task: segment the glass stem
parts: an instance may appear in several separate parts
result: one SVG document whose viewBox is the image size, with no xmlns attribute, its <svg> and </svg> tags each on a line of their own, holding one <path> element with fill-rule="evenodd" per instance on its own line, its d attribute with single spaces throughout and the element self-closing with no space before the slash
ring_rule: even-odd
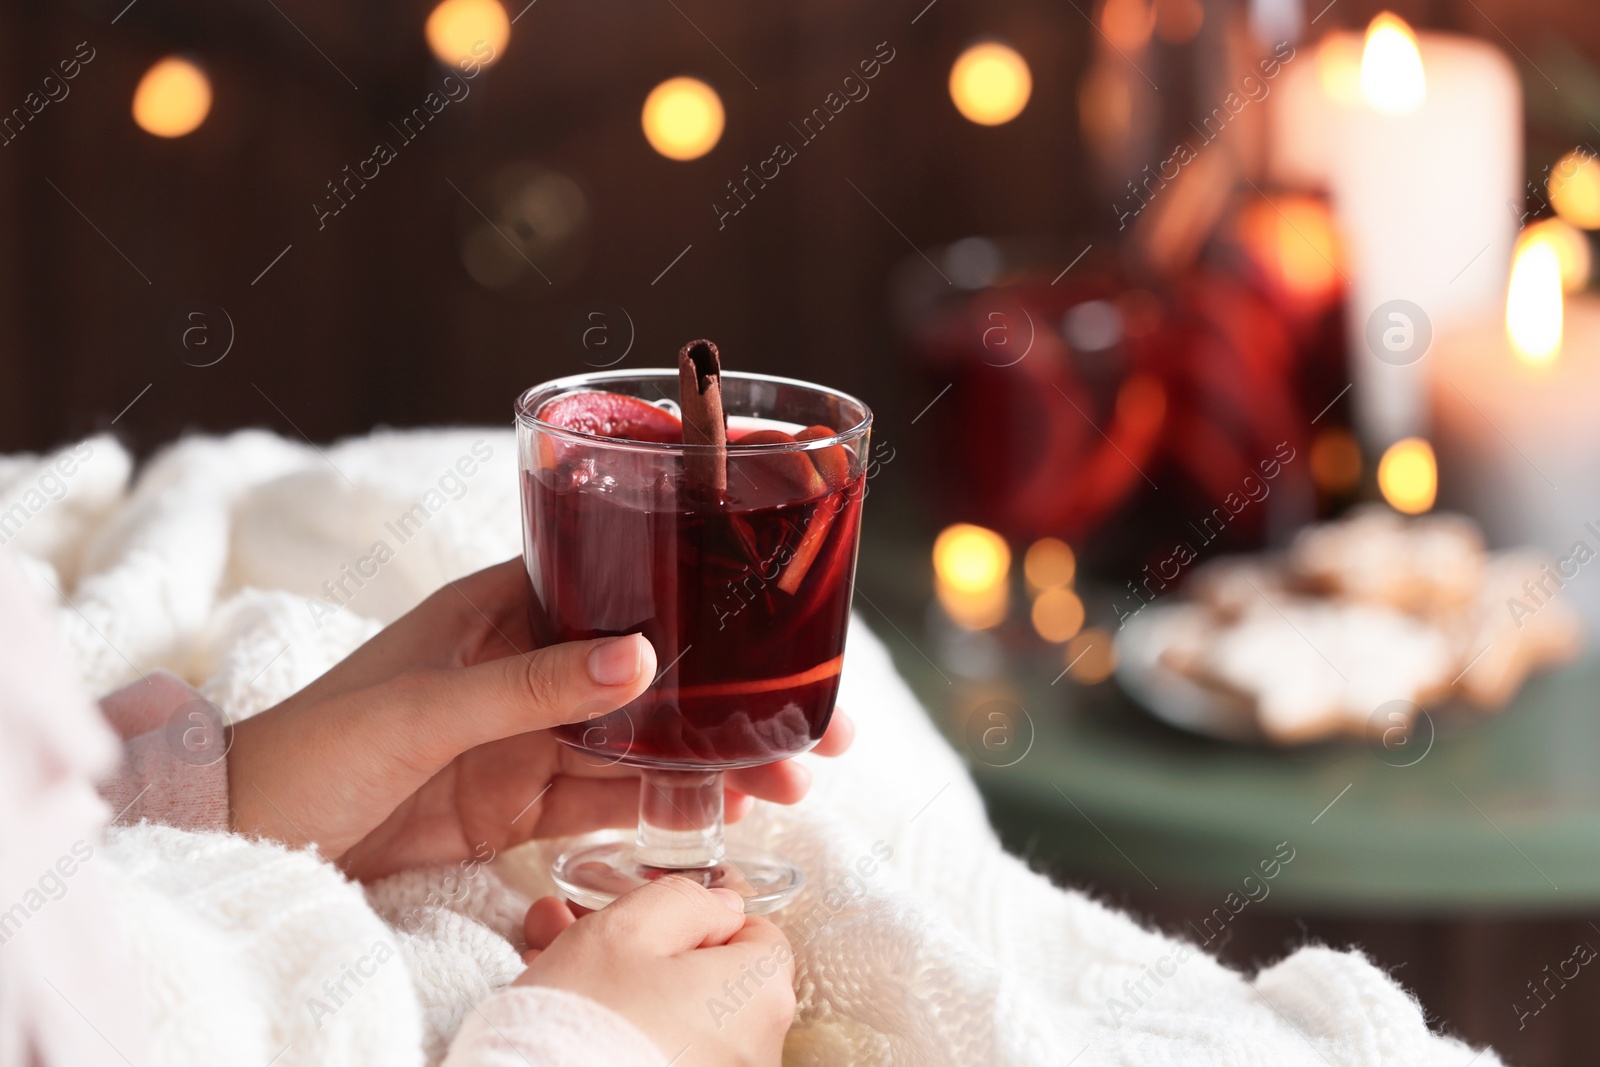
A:
<svg viewBox="0 0 1600 1067">
<path fill-rule="evenodd" d="M 638 863 L 651 867 L 686 869 L 711 867 L 724 859 L 724 799 L 721 771 L 668 771 L 647 769 L 641 771 L 641 797 L 635 856 Z"/>
</svg>

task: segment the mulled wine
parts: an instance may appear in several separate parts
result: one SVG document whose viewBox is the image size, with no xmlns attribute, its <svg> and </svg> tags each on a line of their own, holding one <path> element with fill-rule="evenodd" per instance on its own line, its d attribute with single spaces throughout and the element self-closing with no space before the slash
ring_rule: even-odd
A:
<svg viewBox="0 0 1600 1067">
<path fill-rule="evenodd" d="M 832 484 L 802 451 L 740 457 L 738 444 L 752 435 L 798 429 L 768 420 L 730 418 L 729 486 L 724 500 L 697 499 L 672 482 L 655 480 L 655 465 L 632 454 L 621 466 L 631 486 L 603 473 L 592 449 L 569 445 L 554 465 L 524 472 L 524 499 L 533 631 L 540 644 L 642 632 L 655 648 L 661 676 L 642 697 L 614 713 L 557 729 L 557 736 L 569 744 L 640 765 L 709 769 L 766 763 L 805 751 L 822 736 L 836 696 L 849 611 L 864 475 L 837 444 L 827 457 L 839 464 Z"/>
</svg>

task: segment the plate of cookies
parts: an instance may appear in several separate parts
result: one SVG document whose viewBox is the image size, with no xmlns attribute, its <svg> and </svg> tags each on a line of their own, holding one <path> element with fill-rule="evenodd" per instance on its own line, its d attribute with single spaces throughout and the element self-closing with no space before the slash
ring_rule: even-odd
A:
<svg viewBox="0 0 1600 1067">
<path fill-rule="evenodd" d="M 1117 639 L 1119 685 L 1154 716 L 1182 729 L 1235 742 L 1289 746 L 1338 738 L 1364 738 L 1409 726 L 1424 711 L 1434 720 L 1489 714 L 1505 707 L 1530 673 L 1576 658 L 1585 640 L 1579 614 L 1558 596 L 1529 597 L 1529 589 L 1554 591 L 1550 560 L 1531 550 L 1488 551 L 1477 524 L 1462 516 L 1443 513 L 1410 519 L 1380 505 L 1358 510 L 1341 520 L 1305 527 L 1282 553 L 1223 557 L 1198 567 L 1181 595 L 1151 602 L 1125 620 Z"/>
</svg>

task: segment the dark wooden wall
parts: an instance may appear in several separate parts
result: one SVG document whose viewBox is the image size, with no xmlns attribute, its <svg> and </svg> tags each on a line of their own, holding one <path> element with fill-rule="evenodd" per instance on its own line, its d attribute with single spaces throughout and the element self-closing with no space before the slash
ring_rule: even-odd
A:
<svg viewBox="0 0 1600 1067">
<path fill-rule="evenodd" d="M 638 332 L 629 365 L 657 363 L 692 335 L 717 337 L 738 366 L 819 378 L 869 397 L 888 426 L 905 421 L 928 399 L 904 381 L 886 315 L 885 276 L 906 255 L 974 233 L 1092 235 L 1112 218 L 1076 137 L 1075 86 L 1096 39 L 1089 0 L 849 4 L 838 0 L 751 6 L 723 0 L 539 0 L 521 13 L 505 56 L 319 232 L 311 205 L 346 164 L 354 164 L 443 77 L 421 39 L 427 2 L 273 0 L 81 0 L 0 6 L 0 110 L 13 107 L 83 40 L 97 57 L 0 155 L 0 449 L 36 448 L 107 426 L 146 385 L 152 386 L 114 428 L 141 453 L 182 432 L 263 425 L 324 440 L 379 425 L 503 421 L 519 388 L 585 366 L 567 338 L 573 321 L 597 299 L 624 308 Z M 482 206 L 493 174 L 520 161 L 570 176 L 588 200 L 587 237 L 547 284 L 530 270 L 507 288 L 485 289 L 463 269 L 459 242 L 478 217 L 451 183 Z M 743 166 L 769 156 L 772 145 L 883 40 L 896 51 L 866 100 L 852 105 L 721 233 L 710 204 Z M 1005 36 L 1024 50 L 1036 77 L 1032 102 L 1018 121 L 982 129 L 958 117 L 944 89 L 950 62 L 981 34 Z M 722 143 L 704 159 L 680 164 L 654 155 L 639 133 L 639 105 L 653 84 L 679 72 L 703 77 L 723 95 L 729 122 Z M 169 142 L 142 133 L 128 117 L 133 86 L 151 61 L 186 51 L 206 64 L 216 93 L 211 117 L 195 134 Z M 1495 38 L 1498 24 L 1532 49 L 1560 23 L 1595 37 L 1578 4 L 1483 2 L 1401 8 L 1423 24 L 1458 24 Z M 203 304 L 219 345 L 231 317 L 236 339 L 226 360 L 209 368 L 170 341 L 172 322 Z M 1146 59 L 1176 120 L 1193 101 L 1192 56 L 1174 48 Z M 1342 0 L 1320 22 L 1360 25 L 1375 5 Z M 1230 4 L 1213 2 L 1211 23 L 1237 15 Z M 694 247 L 656 285 L 651 282 L 688 244 Z"/>
<path fill-rule="evenodd" d="M 596 299 L 624 308 L 638 332 L 629 365 L 659 363 L 692 335 L 716 337 L 737 366 L 816 377 L 873 397 L 888 417 L 917 397 L 901 395 L 884 310 L 886 273 L 913 248 L 848 184 L 852 182 L 922 248 L 981 231 L 1062 230 L 1082 212 L 1070 95 L 1089 24 L 1035 0 L 988 13 L 945 0 L 912 26 L 913 8 L 832 3 L 750 8 L 726 3 L 537 2 L 520 17 L 505 55 L 319 231 L 312 207 L 344 165 L 360 160 L 443 76 L 421 40 L 426 4 L 246 2 L 207 4 L 141 0 L 113 26 L 118 2 L 8 8 L 0 17 L 0 100 L 9 108 L 82 40 L 97 51 L 62 102 L 48 106 L 0 156 L 0 449 L 34 447 L 106 426 L 148 383 L 153 387 L 115 426 L 141 452 L 184 431 L 261 424 L 323 440 L 376 425 L 505 420 L 516 391 L 546 377 L 585 369 L 568 338 L 572 321 Z M 463 267 L 458 245 L 486 200 L 494 173 L 519 161 L 550 168 L 575 180 L 588 201 L 588 233 L 575 259 L 496 290 L 477 284 Z M 981 30 L 1025 40 L 1038 77 L 1034 107 L 1010 127 L 982 129 L 959 118 L 943 89 L 950 59 Z M 754 164 L 883 40 L 896 55 L 870 88 L 720 233 L 711 204 L 746 163 Z M 712 154 L 687 164 L 651 152 L 639 131 L 639 105 L 654 83 L 685 72 L 716 86 L 728 111 L 727 133 Z M 176 50 L 201 58 L 216 89 L 212 115 L 195 134 L 169 142 L 142 133 L 128 117 L 133 86 L 151 61 Z M 229 356 L 212 368 L 170 343 L 170 324 L 198 302 L 226 310 L 237 336 Z M 651 282 L 688 245 L 694 246 L 657 284 Z M 293 247 L 258 282 L 251 281 L 288 245 Z"/>
</svg>

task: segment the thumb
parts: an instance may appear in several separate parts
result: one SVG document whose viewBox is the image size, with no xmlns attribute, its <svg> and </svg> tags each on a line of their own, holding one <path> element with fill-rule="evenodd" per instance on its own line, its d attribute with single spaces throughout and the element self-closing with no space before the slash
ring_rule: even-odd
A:
<svg viewBox="0 0 1600 1067">
<path fill-rule="evenodd" d="M 472 747 L 519 734 L 588 719 L 614 711 L 641 695 L 653 680 L 657 664 L 654 648 L 641 633 L 626 636 L 564 643 L 463 668 L 432 670 L 403 676 L 390 683 L 401 687 L 400 702 L 406 705 L 416 744 L 441 766 Z"/>
</svg>

